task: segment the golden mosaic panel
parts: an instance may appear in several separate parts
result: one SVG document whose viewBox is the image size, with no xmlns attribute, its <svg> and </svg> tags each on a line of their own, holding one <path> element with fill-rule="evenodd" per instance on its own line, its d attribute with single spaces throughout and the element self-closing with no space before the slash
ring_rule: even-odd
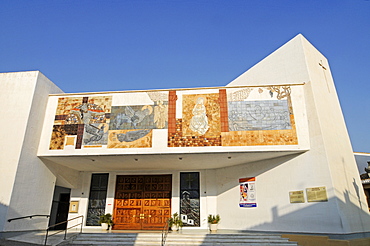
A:
<svg viewBox="0 0 370 246">
<path fill-rule="evenodd" d="M 54 121 L 54 125 L 60 125 L 69 124 L 71 123 L 66 123 L 66 119 L 67 119 L 71 111 L 83 103 L 83 98 L 81 97 L 67 97 L 65 98 L 59 98 Z"/>
<path fill-rule="evenodd" d="M 182 136 L 194 136 L 215 137 L 220 136 L 221 130 L 220 109 L 219 100 L 219 96 L 218 92 L 213 94 L 203 94 L 183 95 L 182 116 Z"/>
<path fill-rule="evenodd" d="M 286 130 L 271 130 L 249 131 L 243 131 L 221 132 L 222 146 L 249 146 L 272 145 L 298 145 L 298 140 L 296 132 L 294 117 L 292 114 L 291 117 L 292 129 Z"/>
<path fill-rule="evenodd" d="M 97 105 L 98 106 L 105 112 L 103 113 L 111 113 L 112 96 L 111 98 L 111 96 L 105 97 L 107 96 L 97 96 L 93 97 L 89 97 L 88 99 L 88 103 Z"/>
<path fill-rule="evenodd" d="M 221 146 L 221 137 L 220 135 L 215 137 L 195 136 L 183 136 L 182 133 L 182 119 L 176 119 L 176 126 L 175 133 L 168 133 L 168 147 L 193 147 L 214 146 Z"/>
<path fill-rule="evenodd" d="M 53 129 L 51 138 L 49 148 L 51 150 L 59 150 L 64 149 L 64 144 L 66 132 L 63 126 L 53 126 Z"/>
<path fill-rule="evenodd" d="M 58 99 L 58 104 L 56 112 L 56 115 L 68 115 L 70 112 L 70 110 L 82 104 L 83 98 L 81 97 L 64 97 Z"/>
<path fill-rule="evenodd" d="M 148 148 L 152 147 L 152 130 L 111 130 L 109 131 L 108 140 L 108 148 Z"/>
</svg>

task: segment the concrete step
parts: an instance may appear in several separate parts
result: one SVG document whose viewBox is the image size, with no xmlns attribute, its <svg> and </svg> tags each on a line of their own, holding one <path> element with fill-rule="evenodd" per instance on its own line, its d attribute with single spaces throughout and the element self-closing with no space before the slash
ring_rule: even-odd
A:
<svg viewBox="0 0 370 246">
<path fill-rule="evenodd" d="M 252 245 L 257 246 L 273 245 L 280 246 L 297 246 L 297 243 L 288 241 L 287 239 L 275 234 L 192 234 L 168 233 L 165 246 L 193 245 L 195 246 L 199 245 L 203 246 L 220 245 L 234 245 L 243 246 L 247 245 L 252 246 Z M 162 237 L 161 233 L 83 233 L 71 242 L 63 245 L 106 245 L 116 246 L 119 245 L 145 245 L 149 246 L 154 245 L 161 245 Z"/>
</svg>

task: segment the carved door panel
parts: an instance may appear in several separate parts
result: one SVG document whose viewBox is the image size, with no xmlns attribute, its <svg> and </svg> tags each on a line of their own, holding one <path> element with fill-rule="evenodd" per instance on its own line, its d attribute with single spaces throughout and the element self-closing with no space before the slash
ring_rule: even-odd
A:
<svg viewBox="0 0 370 246">
<path fill-rule="evenodd" d="M 142 227 L 143 229 L 158 230 L 162 230 L 164 225 L 171 214 L 171 188 L 172 184 L 170 175 L 160 176 L 146 176 L 144 181 L 145 181 L 143 196 L 143 212 L 146 216 Z"/>
<path fill-rule="evenodd" d="M 171 175 L 133 175 L 129 176 L 117 176 L 114 213 L 114 225 L 113 229 L 120 230 L 130 229 L 131 230 L 162 230 L 164 225 L 171 214 L 171 197 L 172 179 Z"/>
</svg>

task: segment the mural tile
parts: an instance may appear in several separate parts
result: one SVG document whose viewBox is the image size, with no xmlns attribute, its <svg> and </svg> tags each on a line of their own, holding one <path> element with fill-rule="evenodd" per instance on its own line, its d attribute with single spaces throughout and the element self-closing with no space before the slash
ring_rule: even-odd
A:
<svg viewBox="0 0 370 246">
<path fill-rule="evenodd" d="M 64 144 L 66 133 L 63 125 L 54 125 L 53 128 L 52 134 L 49 147 L 50 150 L 59 150 L 64 149 Z"/>
<path fill-rule="evenodd" d="M 85 125 L 84 129 L 83 138 L 83 144 L 84 146 L 89 145 L 107 145 L 108 139 L 108 128 L 109 128 L 107 123 L 93 123 L 95 124 L 91 124 Z"/>
<path fill-rule="evenodd" d="M 108 148 L 145 148 L 152 147 L 152 130 L 148 129 L 144 130 L 109 130 L 108 143 Z"/>
<path fill-rule="evenodd" d="M 215 137 L 220 135 L 221 131 L 220 113 L 219 102 L 219 95 L 215 93 L 216 94 L 203 94 L 183 95 L 183 107 L 182 111 L 183 127 L 183 136 L 196 136 Z"/>
<path fill-rule="evenodd" d="M 229 114 L 228 118 L 229 122 L 229 131 L 247 131 L 266 130 L 270 130 L 291 129 L 291 125 L 289 112 L 288 101 L 286 100 L 264 100 L 262 101 L 232 101 L 228 102 L 228 110 Z"/>
</svg>

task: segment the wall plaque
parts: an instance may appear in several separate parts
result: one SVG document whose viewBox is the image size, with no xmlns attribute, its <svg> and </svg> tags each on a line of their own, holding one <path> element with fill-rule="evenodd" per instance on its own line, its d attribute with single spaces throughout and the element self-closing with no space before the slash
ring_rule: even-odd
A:
<svg viewBox="0 0 370 246">
<path fill-rule="evenodd" d="M 304 194 L 303 190 L 299 190 L 301 191 L 293 191 L 289 192 L 290 202 L 291 203 L 304 203 L 305 201 Z"/>
<path fill-rule="evenodd" d="M 79 201 L 72 201 L 71 200 L 70 205 L 69 213 L 78 213 L 78 211 Z"/>
<path fill-rule="evenodd" d="M 316 187 L 312 188 L 306 188 L 307 200 L 309 202 L 324 202 L 328 201 L 326 189 L 326 187 Z"/>
</svg>

